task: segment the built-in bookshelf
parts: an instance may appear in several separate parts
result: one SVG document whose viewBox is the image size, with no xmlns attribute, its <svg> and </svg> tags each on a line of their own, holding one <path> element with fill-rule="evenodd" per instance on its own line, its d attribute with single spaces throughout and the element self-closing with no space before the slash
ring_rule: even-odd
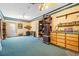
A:
<svg viewBox="0 0 79 59">
<path fill-rule="evenodd" d="M 52 31 L 52 27 L 51 23 L 52 25 L 52 20 L 51 16 L 47 15 L 44 15 L 43 18 L 43 20 L 39 21 L 39 36 L 43 37 L 43 41 L 47 43 L 50 42 L 50 32 Z"/>
<path fill-rule="evenodd" d="M 58 27 L 66 27 L 75 26 L 79 26 L 79 21 L 73 21 L 71 22 L 64 23 L 60 23 L 59 22 Z"/>
<path fill-rule="evenodd" d="M 44 28 L 43 20 L 42 20 L 40 21 L 39 22 L 39 37 L 43 37 L 43 26 Z"/>
<path fill-rule="evenodd" d="M 2 25 L 3 37 L 3 39 L 6 38 L 6 23 L 4 22 L 3 21 Z"/>
</svg>

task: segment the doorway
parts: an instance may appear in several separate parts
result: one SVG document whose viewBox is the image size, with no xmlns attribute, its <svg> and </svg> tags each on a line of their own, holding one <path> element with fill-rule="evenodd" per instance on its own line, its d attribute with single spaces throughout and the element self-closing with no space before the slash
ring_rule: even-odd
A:
<svg viewBox="0 0 79 59">
<path fill-rule="evenodd" d="M 7 35 L 7 37 L 11 37 L 16 36 L 16 24 L 11 22 L 10 22 L 8 23 L 7 24 L 6 30 L 7 29 L 6 31 Z"/>
</svg>

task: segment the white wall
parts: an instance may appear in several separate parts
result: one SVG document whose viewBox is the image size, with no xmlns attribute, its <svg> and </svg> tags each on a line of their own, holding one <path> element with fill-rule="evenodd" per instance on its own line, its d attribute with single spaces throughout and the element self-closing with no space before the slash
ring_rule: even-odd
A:
<svg viewBox="0 0 79 59">
<path fill-rule="evenodd" d="M 37 19 L 36 21 L 32 21 L 31 24 L 32 27 L 31 30 L 36 32 L 36 37 L 38 37 L 38 32 L 39 26 L 38 28 L 39 21 Z"/>
</svg>

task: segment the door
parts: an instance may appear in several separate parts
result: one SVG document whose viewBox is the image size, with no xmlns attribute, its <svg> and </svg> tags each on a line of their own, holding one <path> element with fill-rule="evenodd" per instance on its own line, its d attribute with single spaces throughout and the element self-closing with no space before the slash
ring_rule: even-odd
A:
<svg viewBox="0 0 79 59">
<path fill-rule="evenodd" d="M 7 23 L 6 29 L 7 33 L 6 31 L 7 35 L 7 37 L 11 37 L 16 36 L 16 24 L 14 23 Z"/>
</svg>

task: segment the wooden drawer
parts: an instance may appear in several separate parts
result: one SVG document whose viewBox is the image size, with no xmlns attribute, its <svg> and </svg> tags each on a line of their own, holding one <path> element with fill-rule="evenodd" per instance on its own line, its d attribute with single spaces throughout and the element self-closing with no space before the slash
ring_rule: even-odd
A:
<svg viewBox="0 0 79 59">
<path fill-rule="evenodd" d="M 51 34 L 56 35 L 58 33 L 53 33 Z"/>
<path fill-rule="evenodd" d="M 50 39 L 53 41 L 57 41 L 57 39 L 55 37 L 54 39 Z"/>
<path fill-rule="evenodd" d="M 60 42 L 65 43 L 65 39 L 57 39 L 57 42 Z"/>
<path fill-rule="evenodd" d="M 71 37 L 67 37 L 66 35 L 66 39 L 69 40 L 78 41 L 78 37 L 73 38 Z"/>
<path fill-rule="evenodd" d="M 73 46 L 69 45 L 66 45 L 66 48 L 76 51 L 78 51 L 78 47 Z"/>
<path fill-rule="evenodd" d="M 49 34 L 52 35 L 58 35 L 55 33 L 51 33 L 53 34 Z"/>
<path fill-rule="evenodd" d="M 56 38 L 53 38 L 49 40 L 56 41 L 58 40 Z"/>
<path fill-rule="evenodd" d="M 61 38 L 65 39 L 65 36 L 57 36 L 57 38 Z"/>
<path fill-rule="evenodd" d="M 76 41 L 72 41 L 66 40 L 66 44 L 68 44 L 74 46 L 78 46 L 78 42 Z"/>
<path fill-rule="evenodd" d="M 51 40 L 56 39 L 58 38 L 55 37 L 50 37 Z"/>
<path fill-rule="evenodd" d="M 58 36 L 53 36 L 51 37 L 56 38 Z"/>
<path fill-rule="evenodd" d="M 55 44 L 58 42 L 51 40 L 50 43 Z"/>
<path fill-rule="evenodd" d="M 50 35 L 50 37 L 56 37 L 56 35 Z"/>
<path fill-rule="evenodd" d="M 78 35 L 76 34 L 66 34 L 66 37 L 78 38 Z"/>
<path fill-rule="evenodd" d="M 54 38 L 58 38 L 56 37 L 51 36 L 50 38 L 53 39 Z"/>
<path fill-rule="evenodd" d="M 65 34 L 63 33 L 57 33 L 57 35 L 65 36 Z"/>
<path fill-rule="evenodd" d="M 65 47 L 65 44 L 63 43 L 57 42 L 57 45 L 63 47 Z"/>
</svg>

